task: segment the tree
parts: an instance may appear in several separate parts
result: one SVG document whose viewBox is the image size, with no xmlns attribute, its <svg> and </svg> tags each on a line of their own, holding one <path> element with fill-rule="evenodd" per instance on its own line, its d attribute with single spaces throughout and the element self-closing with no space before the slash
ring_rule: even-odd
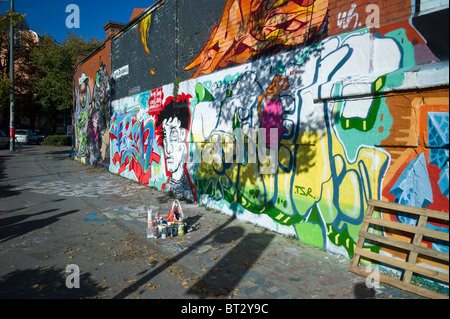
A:
<svg viewBox="0 0 450 319">
<path fill-rule="evenodd" d="M 9 57 L 10 49 L 9 40 L 10 32 L 11 18 L 14 26 L 18 31 L 28 30 L 28 26 L 25 20 L 25 14 L 20 14 L 14 11 L 12 12 L 9 10 L 0 15 L 0 110 L 5 107 L 9 107 L 10 85 L 10 80 L 9 76 L 10 70 L 10 55 Z M 19 56 L 23 53 L 19 48 L 15 54 L 15 56 Z"/>
<path fill-rule="evenodd" d="M 39 73 L 37 78 L 34 84 L 35 98 L 47 111 L 64 110 L 70 110 L 73 105 L 73 88 L 72 75 L 77 63 L 76 56 L 78 51 L 91 52 L 101 45 L 101 41 L 92 38 L 88 41 L 73 33 L 66 32 L 65 40 L 60 44 L 55 41 L 52 35 L 45 35 L 41 37 L 40 45 L 32 51 L 32 56 Z"/>
</svg>

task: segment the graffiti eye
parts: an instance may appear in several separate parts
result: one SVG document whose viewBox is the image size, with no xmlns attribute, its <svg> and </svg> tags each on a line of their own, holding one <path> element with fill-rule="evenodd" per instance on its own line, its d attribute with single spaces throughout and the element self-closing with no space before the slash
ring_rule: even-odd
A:
<svg viewBox="0 0 450 319">
<path fill-rule="evenodd" d="M 172 128 L 170 135 L 171 140 L 174 141 L 178 141 L 179 139 L 179 133 L 177 129 L 176 128 Z"/>
</svg>

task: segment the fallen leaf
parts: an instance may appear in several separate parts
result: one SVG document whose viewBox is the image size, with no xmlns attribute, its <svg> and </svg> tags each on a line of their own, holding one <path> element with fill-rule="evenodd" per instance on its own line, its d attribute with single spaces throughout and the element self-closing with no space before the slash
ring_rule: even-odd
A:
<svg viewBox="0 0 450 319">
<path fill-rule="evenodd" d="M 298 287 L 298 290 L 304 294 L 308 294 L 308 291 L 306 291 Z"/>
</svg>

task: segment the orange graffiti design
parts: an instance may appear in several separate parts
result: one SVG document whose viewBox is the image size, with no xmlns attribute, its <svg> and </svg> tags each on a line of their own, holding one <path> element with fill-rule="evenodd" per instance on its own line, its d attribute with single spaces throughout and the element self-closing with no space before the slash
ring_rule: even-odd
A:
<svg viewBox="0 0 450 319">
<path fill-rule="evenodd" d="M 200 55 L 184 69 L 187 71 L 196 68 L 193 78 L 203 74 L 208 74 L 219 68 L 223 68 L 232 63 L 239 64 L 244 63 L 263 50 L 279 45 L 286 46 L 294 46 L 304 43 L 320 30 L 327 17 L 328 0 L 228 0 L 223 15 L 219 24 L 212 32 L 208 41 Z"/>
</svg>

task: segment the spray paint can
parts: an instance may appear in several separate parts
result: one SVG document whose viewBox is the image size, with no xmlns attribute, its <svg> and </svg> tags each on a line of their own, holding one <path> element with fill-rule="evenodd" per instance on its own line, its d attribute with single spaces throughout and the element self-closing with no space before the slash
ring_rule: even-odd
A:
<svg viewBox="0 0 450 319">
<path fill-rule="evenodd" d="M 174 221 L 173 226 L 173 235 L 175 238 L 178 234 L 178 221 Z"/>
<path fill-rule="evenodd" d="M 158 238 L 158 220 L 156 216 L 155 215 L 155 219 L 153 221 L 153 226 L 154 238 Z M 157 212 L 156 214 L 158 214 Z"/>
<path fill-rule="evenodd" d="M 171 222 L 167 222 L 167 236 L 169 237 L 173 237 L 172 230 L 172 224 Z"/>
<path fill-rule="evenodd" d="M 154 237 L 153 222 L 152 214 L 152 210 L 149 210 L 147 214 L 147 238 L 152 238 Z"/>
<path fill-rule="evenodd" d="M 162 227 L 162 232 L 161 237 L 162 239 L 166 239 L 167 237 L 167 228 L 164 224 Z"/>
<path fill-rule="evenodd" d="M 158 238 L 158 227 L 155 223 L 153 226 L 153 230 L 154 238 Z"/>
<path fill-rule="evenodd" d="M 184 236 L 184 225 L 183 221 L 180 221 L 178 224 L 178 235 L 180 236 Z"/>
<path fill-rule="evenodd" d="M 163 225 L 159 224 L 157 225 L 158 237 L 161 236 L 162 236 L 162 226 Z"/>
</svg>

